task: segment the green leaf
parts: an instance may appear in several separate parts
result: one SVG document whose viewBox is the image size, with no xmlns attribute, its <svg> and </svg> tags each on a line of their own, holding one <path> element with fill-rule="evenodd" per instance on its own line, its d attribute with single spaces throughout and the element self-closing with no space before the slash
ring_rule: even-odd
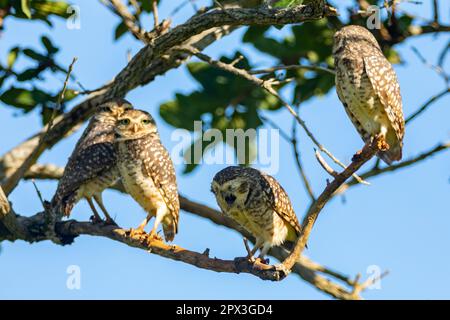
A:
<svg viewBox="0 0 450 320">
<path fill-rule="evenodd" d="M 11 49 L 8 55 L 7 59 L 7 63 L 8 69 L 11 69 L 13 66 L 18 56 L 19 51 L 20 53 L 20 48 L 18 47 L 13 47 L 15 48 Z"/>
<path fill-rule="evenodd" d="M 70 5 L 67 3 L 63 1 L 55 1 L 39 0 L 35 0 L 32 2 L 32 6 L 35 10 L 35 13 L 40 15 L 43 16 L 54 15 L 65 18 L 69 17 L 68 9 Z"/>
<path fill-rule="evenodd" d="M 25 55 L 37 61 L 42 62 L 48 60 L 48 57 L 37 52 L 32 49 L 26 48 L 28 49 L 24 49 L 23 52 Z"/>
<path fill-rule="evenodd" d="M 34 78 L 37 78 L 41 72 L 43 70 L 39 68 L 30 68 L 17 75 L 16 79 L 21 82 L 30 80 Z"/>
<path fill-rule="evenodd" d="M 29 90 L 21 88 L 12 87 L 0 95 L 0 101 L 11 106 L 22 109 L 26 112 L 30 111 L 39 104 L 41 104 L 51 100 L 51 96 L 43 91 L 35 88 Z"/>
<path fill-rule="evenodd" d="M 118 40 L 121 37 L 128 32 L 128 29 L 123 21 L 116 26 L 116 27 L 114 35 L 114 40 Z"/>
<path fill-rule="evenodd" d="M 54 54 L 59 51 L 59 48 L 55 47 L 52 43 L 50 39 L 46 36 L 42 36 L 41 39 L 42 44 L 43 44 L 46 49 L 48 54 L 50 55 Z"/>
<path fill-rule="evenodd" d="M 32 17 L 29 5 L 29 0 L 21 0 L 21 9 L 22 11 L 28 19 L 31 19 Z"/>
</svg>

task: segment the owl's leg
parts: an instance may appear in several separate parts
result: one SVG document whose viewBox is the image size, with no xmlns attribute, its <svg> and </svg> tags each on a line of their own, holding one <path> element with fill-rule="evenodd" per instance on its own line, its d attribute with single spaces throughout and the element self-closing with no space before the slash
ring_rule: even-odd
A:
<svg viewBox="0 0 450 320">
<path fill-rule="evenodd" d="M 265 262 L 264 257 L 268 252 L 272 246 L 273 245 L 269 242 L 265 242 L 267 243 L 264 243 L 263 247 L 258 258 Z"/>
<path fill-rule="evenodd" d="M 261 248 L 264 242 L 265 241 L 260 238 L 258 238 L 257 237 L 256 242 L 252 250 L 250 251 L 246 250 L 248 251 L 247 259 L 248 259 L 252 262 L 256 261 L 255 260 L 254 256 L 258 249 L 259 250 Z M 247 249 L 247 246 L 246 247 Z"/>
<path fill-rule="evenodd" d="M 102 221 L 102 220 L 97 211 L 95 207 L 91 197 L 87 197 L 86 199 L 94 215 L 92 216 L 90 220 L 94 223 L 98 223 Z"/>
<path fill-rule="evenodd" d="M 149 212 L 146 217 L 136 229 L 131 229 L 130 232 L 130 236 L 132 237 L 137 235 L 141 235 L 145 234 L 145 232 L 144 230 L 148 223 L 151 219 L 153 215 L 152 212 Z"/>
<path fill-rule="evenodd" d="M 378 149 L 381 151 L 385 151 L 389 149 L 390 147 L 386 140 L 388 130 L 386 126 L 382 125 L 381 125 L 380 129 L 380 133 L 374 138 L 378 140 L 377 143 Z"/>
<path fill-rule="evenodd" d="M 107 211 L 103 203 L 102 197 L 101 194 L 97 194 L 93 196 L 95 201 L 96 201 L 106 218 L 106 222 L 109 224 L 116 224 L 115 222 L 111 217 Z"/>
<path fill-rule="evenodd" d="M 166 208 L 161 206 L 156 211 L 156 213 L 154 225 L 149 235 L 149 236 L 157 239 L 158 240 L 162 240 L 162 239 L 157 233 L 157 229 L 160 223 L 161 223 L 167 212 L 167 210 Z"/>
</svg>

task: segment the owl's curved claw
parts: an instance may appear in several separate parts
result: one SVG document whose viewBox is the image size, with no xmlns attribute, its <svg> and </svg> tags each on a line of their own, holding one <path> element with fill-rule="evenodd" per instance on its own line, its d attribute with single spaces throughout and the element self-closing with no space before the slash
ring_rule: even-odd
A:
<svg viewBox="0 0 450 320">
<path fill-rule="evenodd" d="M 103 221 L 99 216 L 93 215 L 92 215 L 89 220 L 90 220 L 92 224 L 99 224 L 103 222 Z"/>
<path fill-rule="evenodd" d="M 156 232 L 155 232 L 152 230 L 148 236 L 149 239 L 154 240 L 163 241 L 163 238 Z"/>
<path fill-rule="evenodd" d="M 134 238 L 140 237 L 146 235 L 147 235 L 143 229 L 141 228 L 135 228 L 137 229 L 130 228 L 129 231 L 129 237 Z"/>
<path fill-rule="evenodd" d="M 380 135 L 376 137 L 377 147 L 380 151 L 385 151 L 389 150 L 390 146 L 386 141 L 384 136 Z"/>
</svg>

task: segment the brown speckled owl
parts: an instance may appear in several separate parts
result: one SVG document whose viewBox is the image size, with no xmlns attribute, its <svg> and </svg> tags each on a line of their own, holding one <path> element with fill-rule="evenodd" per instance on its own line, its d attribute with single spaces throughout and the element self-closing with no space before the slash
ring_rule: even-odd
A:
<svg viewBox="0 0 450 320">
<path fill-rule="evenodd" d="M 217 202 L 223 213 L 233 219 L 242 226 L 255 237 L 256 241 L 255 245 L 250 253 L 250 257 L 254 255 L 258 249 L 261 249 L 259 258 L 263 259 L 271 247 L 280 245 L 287 241 L 294 243 L 300 234 L 301 228 L 288 196 L 285 191 L 274 178 L 256 169 L 247 167 L 230 166 L 220 171 L 214 176 L 211 187 L 212 191 L 215 195 Z"/>
<path fill-rule="evenodd" d="M 389 164 L 402 158 L 402 153 L 404 130 L 404 122 L 400 89 L 395 72 L 389 62 L 384 56 L 380 47 L 374 36 L 364 27 L 351 25 L 343 28 L 334 35 L 333 53 L 335 62 L 336 74 L 335 80 L 337 93 L 350 119 L 365 142 L 379 135 L 383 136 L 389 148 L 385 151 L 381 151 L 377 154 L 383 161 Z"/>
<path fill-rule="evenodd" d="M 118 167 L 125 189 L 140 205 L 147 213 L 147 217 L 133 233 L 143 233 L 145 226 L 154 215 L 156 220 L 149 236 L 158 237 L 156 233 L 158 226 L 162 223 L 164 234 L 166 241 L 172 241 L 177 232 L 180 206 L 176 180 L 176 176 L 173 164 L 167 151 L 161 143 L 155 122 L 149 113 L 139 110 L 128 110 L 119 119 L 115 130 L 116 146 L 118 157 Z"/>
<path fill-rule="evenodd" d="M 86 198 L 94 214 L 94 221 L 98 223 L 101 219 L 95 208 L 92 199 L 97 202 L 104 214 L 108 223 L 114 223 L 103 204 L 101 192 L 106 188 L 114 184 L 119 179 L 119 175 L 116 165 L 116 156 L 114 146 L 114 130 L 118 116 L 122 114 L 125 110 L 132 109 L 132 105 L 124 99 L 116 98 L 98 106 L 96 111 L 75 147 L 71 155 L 65 168 L 63 176 L 59 181 L 57 190 L 52 200 L 52 206 L 58 213 L 69 216 L 74 205 L 82 198 Z"/>
</svg>

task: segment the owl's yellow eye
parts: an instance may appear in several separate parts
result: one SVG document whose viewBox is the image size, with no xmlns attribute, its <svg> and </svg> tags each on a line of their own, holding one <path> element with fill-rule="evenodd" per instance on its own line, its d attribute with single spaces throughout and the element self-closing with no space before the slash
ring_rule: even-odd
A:
<svg viewBox="0 0 450 320">
<path fill-rule="evenodd" d="M 148 119 L 143 119 L 142 122 L 142 124 L 147 125 L 151 123 L 152 122 Z"/>
<path fill-rule="evenodd" d="M 119 119 L 119 124 L 122 125 L 126 125 L 130 124 L 130 119 L 121 119 L 120 121 Z"/>
</svg>

